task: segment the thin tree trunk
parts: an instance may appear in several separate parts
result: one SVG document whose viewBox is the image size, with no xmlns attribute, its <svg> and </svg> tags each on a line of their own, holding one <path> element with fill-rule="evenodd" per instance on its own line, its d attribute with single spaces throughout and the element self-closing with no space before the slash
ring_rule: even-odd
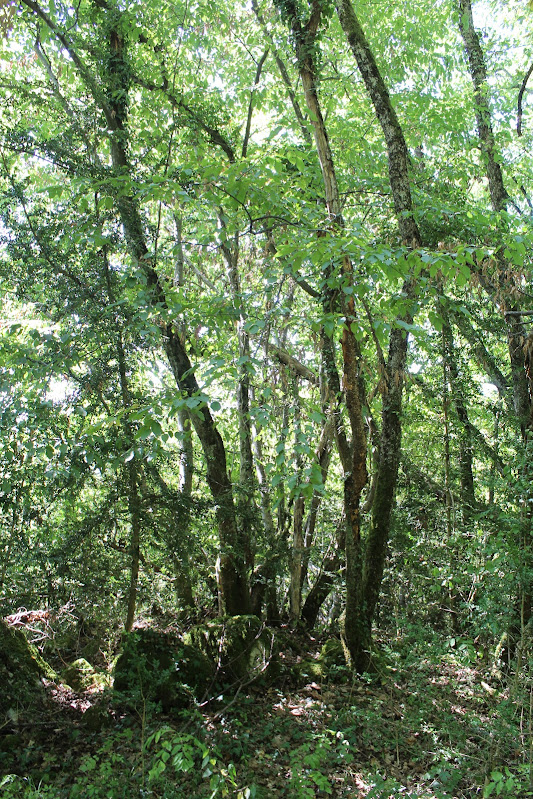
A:
<svg viewBox="0 0 533 799">
<path fill-rule="evenodd" d="M 323 494 L 321 491 L 314 490 L 311 500 L 309 504 L 309 508 L 304 525 L 304 539 L 303 543 L 304 549 L 301 580 L 303 585 L 307 577 L 311 548 L 314 538 L 319 511 Z M 326 483 L 332 454 L 333 434 L 333 417 L 331 414 L 326 420 L 323 426 L 321 435 L 315 456 L 321 475 L 321 485 L 325 487 Z"/>
<path fill-rule="evenodd" d="M 447 361 L 444 352 L 446 344 L 444 336 L 442 333 L 442 349 L 443 355 L 442 360 L 443 378 L 442 403 L 443 407 L 444 429 L 444 471 L 446 498 L 446 522 L 447 538 L 449 542 L 452 536 L 454 524 L 454 514 L 453 497 L 451 481 L 451 461 L 450 440 L 449 417 L 450 398 L 449 393 L 449 371 Z"/>
<path fill-rule="evenodd" d="M 480 37 L 474 27 L 471 0 L 458 0 L 459 20 L 459 28 L 464 42 L 469 68 L 474 90 L 474 106 L 478 131 L 478 135 L 484 157 L 492 206 L 494 211 L 498 212 L 505 209 L 508 198 L 504 183 L 493 132 L 489 99 L 489 88 L 484 55 L 480 43 Z"/>
<path fill-rule="evenodd" d="M 441 301 L 441 307 L 443 350 L 443 356 L 446 364 L 455 411 L 460 425 L 459 444 L 459 461 L 461 492 L 461 504 L 463 523 L 468 526 L 476 506 L 473 470 L 473 445 L 471 431 L 471 425 L 461 382 L 461 377 L 459 371 L 453 337 L 453 332 L 447 318 L 447 310 Z"/>
<path fill-rule="evenodd" d="M 125 630 L 130 633 L 134 621 L 136 608 L 141 555 L 140 550 L 142 526 L 141 520 L 140 471 L 141 467 L 135 454 L 135 438 L 131 423 L 128 415 L 132 407 L 132 401 L 127 374 L 127 364 L 121 328 L 117 320 L 115 324 L 116 346 L 122 406 L 124 413 L 122 425 L 126 448 L 133 450 L 133 456 L 124 466 L 127 489 L 127 499 L 131 530 L 129 549 L 130 559 L 130 579 L 128 593 Z M 113 288 L 107 251 L 104 247 L 102 255 L 109 303 L 113 304 L 116 300 Z"/>
<path fill-rule="evenodd" d="M 522 562 L 519 569 L 520 595 L 517 603 L 518 611 L 509 631 L 508 640 L 509 651 L 513 650 L 520 633 L 531 617 L 532 609 L 531 564 L 533 560 L 533 544 L 532 537 L 533 523 L 531 486 L 531 434 L 533 430 L 533 396 L 530 373 L 527 359 L 524 355 L 524 347 L 527 337 L 520 313 L 513 298 L 513 286 L 509 284 L 508 270 L 502 260 L 497 286 L 493 294 L 494 301 L 500 305 L 507 325 L 508 346 L 510 359 L 515 411 L 520 427 L 522 437 L 524 465 L 522 471 L 523 484 L 527 486 L 522 497 L 521 520 L 519 539 Z M 493 212 L 498 213 L 505 210 L 508 200 L 492 127 L 492 118 L 489 101 L 490 93 L 484 54 L 480 42 L 480 37 L 473 24 L 471 0 L 458 0 L 459 15 L 459 28 L 464 42 L 474 93 L 474 100 L 479 140 L 484 158 Z"/>
<path fill-rule="evenodd" d="M 449 422 L 450 394 L 449 339 L 443 327 L 441 338 L 442 344 L 442 361 L 443 377 L 442 400 L 444 424 L 445 485 L 446 489 L 446 529 L 448 546 L 450 550 L 450 570 L 453 580 L 449 583 L 447 588 L 449 609 L 454 635 L 460 632 L 454 587 L 456 562 L 455 544 L 452 539 L 454 524 L 454 510 L 451 483 L 450 427 Z"/>
<path fill-rule="evenodd" d="M 345 559 L 345 526 L 341 526 L 336 539 L 335 548 L 332 554 L 324 560 L 319 574 L 307 596 L 302 609 L 301 618 L 302 622 L 308 630 L 312 630 L 316 624 L 317 619 L 321 608 L 336 583 L 339 579 L 339 573 Z"/>
<path fill-rule="evenodd" d="M 300 617 L 302 594 L 302 577 L 304 545 L 303 531 L 304 499 L 302 496 L 298 496 L 295 501 L 294 505 L 293 520 L 293 531 L 290 564 L 289 605 L 289 613 L 292 626 L 296 625 Z"/>
<path fill-rule="evenodd" d="M 194 469 L 194 454 L 191 419 L 188 409 L 180 408 L 177 414 L 177 425 L 180 436 L 179 487 L 182 498 L 190 505 L 192 493 Z M 176 551 L 173 554 L 176 594 L 181 605 L 186 609 L 192 609 L 195 605 L 189 553 L 185 550 L 180 552 Z M 183 221 L 180 213 L 174 213 L 174 219 L 176 234 L 176 258 L 174 272 L 174 287 L 185 290 L 185 256 L 183 244 Z M 187 533 L 191 522 L 190 509 L 185 518 L 181 520 L 180 532 L 184 537 Z M 185 326 L 182 319 L 180 332 L 183 341 L 185 338 Z"/>
<path fill-rule="evenodd" d="M 366 544 L 361 602 L 364 609 L 364 640 L 371 641 L 371 625 L 379 594 L 390 531 L 391 514 L 394 501 L 401 449 L 401 422 L 402 400 L 408 341 L 404 327 L 413 320 L 410 300 L 414 297 L 414 282 L 408 277 L 404 283 L 403 291 L 408 301 L 406 310 L 401 319 L 402 325 L 391 330 L 385 378 L 386 385 L 383 393 L 379 458 L 371 525 Z M 386 142 L 389 178 L 397 221 L 402 240 L 407 247 L 418 248 L 422 244 L 420 232 L 414 218 L 408 166 L 409 156 L 403 132 L 383 79 L 350 0 L 338 0 L 337 9 L 339 20 L 363 78 Z M 368 665 L 370 656 L 368 652 L 362 662 Z"/>
<path fill-rule="evenodd" d="M 296 625 L 300 617 L 302 593 L 302 575 L 304 548 L 303 527 L 305 504 L 305 498 L 299 493 L 294 501 L 292 535 L 292 543 L 290 557 L 289 608 L 290 619 L 292 626 Z M 291 380 L 292 384 L 292 395 L 294 414 L 294 445 L 295 475 L 297 483 L 301 482 L 303 467 L 303 458 L 300 448 L 302 434 L 301 427 L 301 402 L 298 390 L 298 378 L 293 376 Z"/>
<path fill-rule="evenodd" d="M 361 385 L 361 353 L 352 328 L 355 317 L 353 296 L 344 301 L 345 318 L 342 331 L 343 377 L 345 401 L 351 430 L 351 446 L 347 445 L 338 415 L 337 440 L 344 473 L 344 499 L 346 530 L 346 605 L 344 617 L 343 638 L 348 661 L 358 670 L 364 669 L 370 641 L 364 634 L 362 594 L 362 554 L 360 504 L 361 494 L 367 479 L 366 464 L 366 434 L 362 410 Z M 297 8 L 292 2 L 285 5 L 289 13 L 299 70 L 322 174 L 330 227 L 332 235 L 344 228 L 339 192 L 333 158 L 317 92 L 318 79 L 314 61 L 316 35 L 321 19 L 321 6 L 318 0 L 312 0 L 310 16 L 306 24 L 302 25 Z M 332 341 L 329 337 L 323 337 L 323 353 L 328 390 L 332 398 L 338 396 L 338 379 Z M 354 280 L 351 261 L 346 255 L 341 266 L 348 282 Z M 324 301 L 329 304 L 329 298 L 325 292 Z"/>
<path fill-rule="evenodd" d="M 187 513 L 185 518 L 180 518 L 180 533 L 185 537 L 189 530 L 191 521 L 190 504 L 192 492 L 194 469 L 194 456 L 191 419 L 188 410 L 181 408 L 177 413 L 177 424 L 180 437 L 179 489 L 181 495 L 187 506 Z M 184 608 L 192 609 L 195 605 L 191 571 L 190 557 L 186 548 L 181 551 L 174 551 L 173 556 L 176 593 L 179 601 Z"/>
<path fill-rule="evenodd" d="M 130 556 L 130 581 L 128 593 L 127 612 L 125 627 L 127 632 L 131 631 L 135 616 L 140 566 L 141 515 L 140 480 L 140 465 L 135 454 L 125 465 L 128 506 L 131 528 L 130 544 L 129 548 Z M 133 448 L 135 444 L 133 432 L 129 419 L 127 415 L 132 405 L 126 370 L 126 357 L 120 330 L 117 330 L 117 349 L 122 402 L 123 408 L 126 413 L 123 423 L 123 427 L 127 446 Z M 110 300 L 114 302 L 110 285 L 108 264 L 106 259 L 106 273 L 110 295 Z"/>
<path fill-rule="evenodd" d="M 337 10 L 341 26 L 345 34 L 374 107 L 377 119 L 382 129 L 387 149 L 389 177 L 393 198 L 395 212 L 401 236 L 406 245 L 416 248 L 421 246 L 421 236 L 413 214 L 413 207 L 408 169 L 409 155 L 402 129 L 391 101 L 389 93 L 350 0 L 337 0 Z"/>
<path fill-rule="evenodd" d="M 495 500 L 495 491 L 494 493 L 496 479 L 496 475 L 498 468 L 497 460 L 499 456 L 499 443 L 500 421 L 500 409 L 494 409 L 494 420 L 493 439 L 494 457 L 492 458 L 491 469 L 489 479 L 489 505 L 493 505 Z"/>
<path fill-rule="evenodd" d="M 224 444 L 208 407 L 204 406 L 192 415 L 192 422 L 202 446 L 206 463 L 207 481 L 215 503 L 220 545 L 219 566 L 219 599 L 221 609 L 230 615 L 247 613 L 249 609 L 249 595 L 245 559 L 246 548 L 237 526 L 232 485 L 228 474 Z M 129 72 L 124 61 L 125 42 L 121 31 L 115 27 L 110 31 L 107 44 L 109 81 L 105 88 L 108 93 L 103 108 L 111 134 L 110 139 L 113 170 L 120 175 L 130 175 L 131 169 L 127 155 L 127 104 L 123 101 L 129 90 L 129 84 L 123 85 Z M 168 309 L 165 292 L 157 274 L 155 263 L 147 245 L 137 199 L 133 196 L 121 196 L 116 201 L 129 250 L 136 263 L 143 269 L 154 308 Z M 198 396 L 200 392 L 189 358 L 174 322 L 162 323 L 164 348 L 179 389 L 188 397 Z M 96 100 L 101 102 L 101 93 L 93 93 Z"/>
<path fill-rule="evenodd" d="M 238 264 L 239 258 L 239 235 L 235 234 L 232 248 L 227 243 L 222 245 L 222 250 L 226 264 L 233 305 L 237 315 L 238 367 L 237 398 L 237 411 L 239 435 L 239 461 L 240 517 L 238 521 L 241 529 L 240 535 L 245 547 L 246 567 L 252 571 L 254 564 L 254 553 L 250 537 L 247 532 L 251 527 L 251 519 L 255 514 L 254 493 L 255 485 L 251 433 L 250 408 L 250 341 L 246 326 L 246 319 L 243 306 Z M 225 228 L 224 215 L 220 214 L 220 225 Z"/>
<path fill-rule="evenodd" d="M 260 25 L 264 35 L 268 42 L 272 50 L 277 67 L 288 94 L 305 143 L 311 145 L 311 136 L 299 103 L 295 93 L 286 67 L 275 44 L 275 42 L 269 31 L 265 20 L 260 10 L 256 0 L 252 0 L 252 8 Z"/>
<path fill-rule="evenodd" d="M 134 621 L 136 608 L 140 565 L 140 550 L 141 528 L 140 502 L 137 469 L 132 459 L 126 466 L 127 467 L 128 489 L 128 507 L 131 523 L 130 554 L 131 559 L 130 572 L 130 583 L 128 592 L 127 613 L 125 628 L 127 632 L 131 631 Z"/>
<path fill-rule="evenodd" d="M 267 548 L 262 566 L 254 572 L 251 585 L 251 612 L 260 617 L 265 595 L 269 598 L 269 616 L 277 620 L 279 616 L 276 598 L 276 576 L 280 555 L 279 548 L 280 542 L 276 530 L 272 513 L 270 486 L 265 470 L 261 443 L 258 431 L 252 422 L 252 443 L 257 482 L 259 489 L 261 514 L 264 532 L 267 543 Z"/>
</svg>

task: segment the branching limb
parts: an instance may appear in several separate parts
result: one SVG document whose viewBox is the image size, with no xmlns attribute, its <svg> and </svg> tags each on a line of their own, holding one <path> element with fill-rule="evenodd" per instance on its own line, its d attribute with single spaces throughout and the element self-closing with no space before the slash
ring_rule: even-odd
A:
<svg viewBox="0 0 533 799">
<path fill-rule="evenodd" d="M 524 93 L 528 82 L 530 77 L 533 72 L 533 61 L 530 66 L 525 75 L 520 88 L 517 100 L 517 135 L 520 136 L 522 135 L 522 127 L 523 105 L 522 107 Z"/>
<path fill-rule="evenodd" d="M 251 130 L 251 125 L 253 110 L 253 104 L 255 91 L 259 83 L 262 70 L 269 53 L 269 47 L 264 52 L 258 63 L 253 86 L 250 93 L 250 99 L 249 103 L 245 133 L 241 152 L 242 158 L 246 158 Z"/>
</svg>

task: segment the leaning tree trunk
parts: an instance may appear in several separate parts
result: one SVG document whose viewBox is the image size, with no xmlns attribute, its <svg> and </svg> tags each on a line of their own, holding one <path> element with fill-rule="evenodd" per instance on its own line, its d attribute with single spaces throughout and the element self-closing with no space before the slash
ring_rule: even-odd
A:
<svg viewBox="0 0 533 799">
<path fill-rule="evenodd" d="M 221 611 L 234 615 L 249 612 L 249 594 L 246 573 L 245 555 L 246 547 L 237 527 L 232 485 L 228 473 L 224 444 L 207 405 L 192 415 L 192 422 L 202 446 L 206 463 L 206 478 L 216 506 L 220 548 L 218 571 L 219 601 Z M 111 78 L 116 78 L 111 84 L 109 95 L 110 112 L 106 115 L 112 131 L 111 148 L 113 167 L 118 174 L 130 174 L 131 170 L 126 151 L 127 135 L 125 125 L 126 104 L 116 102 L 117 93 L 115 83 L 127 74 L 126 64 L 120 60 L 124 52 L 125 43 L 120 32 L 115 28 L 109 38 Z M 127 242 L 131 253 L 146 275 L 152 301 L 155 307 L 167 308 L 166 296 L 147 246 L 143 227 L 136 198 L 132 196 L 118 198 L 117 203 Z M 172 370 L 180 390 L 188 397 L 199 396 L 199 388 L 188 356 L 174 322 L 165 324 L 163 344 Z M 127 93 L 129 85 L 121 89 Z"/>
<path fill-rule="evenodd" d="M 33 0 L 22 0 L 22 4 L 31 11 L 40 22 L 46 25 L 68 53 L 82 81 L 104 115 L 107 126 L 113 172 L 120 177 L 129 177 L 132 171 L 128 158 L 127 116 L 130 72 L 126 54 L 127 42 L 124 32 L 128 26 L 122 26 L 116 10 L 104 4 L 97 4 L 101 22 L 102 46 L 105 54 L 100 75 L 93 74 L 78 53 L 73 39 Z M 202 446 L 206 463 L 207 481 L 215 504 L 220 546 L 219 567 L 219 591 L 221 608 L 231 616 L 249 611 L 249 595 L 245 559 L 245 545 L 241 538 L 237 527 L 232 485 L 228 475 L 225 448 L 209 408 L 205 405 L 192 415 L 192 422 Z M 133 195 L 118 195 L 117 206 L 129 252 L 133 260 L 144 272 L 151 304 L 156 313 L 164 312 L 167 318 L 171 317 L 164 289 L 157 272 L 154 256 L 150 253 L 140 212 L 138 198 Z M 161 321 L 163 345 L 179 389 L 188 397 L 198 396 L 199 388 L 188 356 L 174 322 Z"/>
<path fill-rule="evenodd" d="M 388 356 L 385 371 L 385 386 L 382 403 L 380 447 L 371 525 L 365 549 L 362 595 L 367 640 L 370 640 L 370 631 L 380 590 L 388 543 L 401 449 L 401 423 L 402 401 L 408 342 L 405 326 L 413 322 L 414 281 L 407 276 L 402 289 L 408 301 L 406 309 L 400 320 L 401 325 L 393 328 L 390 335 Z M 420 232 L 414 217 L 408 167 L 409 155 L 403 132 L 388 91 L 350 0 L 337 0 L 338 17 L 363 79 L 385 139 L 387 149 L 389 180 L 400 234 L 405 246 L 416 249 L 422 245 Z"/>
<path fill-rule="evenodd" d="M 343 303 L 344 322 L 342 331 L 343 380 L 345 401 L 351 432 L 351 446 L 348 445 L 338 416 L 337 441 L 344 473 L 344 503 L 346 530 L 346 600 L 344 634 L 344 644 L 348 661 L 358 670 L 364 670 L 366 654 L 370 648 L 370 641 L 366 635 L 361 591 L 363 558 L 362 553 L 360 506 L 361 494 L 367 481 L 366 462 L 367 447 L 363 411 L 360 349 L 352 328 L 355 318 L 355 310 L 353 296 Z M 317 92 L 318 77 L 314 59 L 316 36 L 321 19 L 321 7 L 318 0 L 313 0 L 309 19 L 305 25 L 301 23 L 299 11 L 294 3 L 285 3 L 284 7 L 289 14 L 300 75 L 321 169 L 329 220 L 330 235 L 335 236 L 344 226 L 340 198 L 333 158 Z M 325 337 L 323 343 L 324 372 L 332 402 L 338 395 L 338 378 L 332 339 Z M 341 264 L 348 283 L 353 281 L 353 269 L 349 258 L 345 256 Z M 326 291 L 322 302 L 329 311 L 330 299 Z"/>
<path fill-rule="evenodd" d="M 335 548 L 332 554 L 323 563 L 319 574 L 307 596 L 303 605 L 301 616 L 301 620 L 303 624 L 308 630 L 312 630 L 316 624 L 321 608 L 334 586 L 338 578 L 338 573 L 345 559 L 344 549 L 345 547 L 345 530 L 342 528 L 335 544 Z"/>
</svg>

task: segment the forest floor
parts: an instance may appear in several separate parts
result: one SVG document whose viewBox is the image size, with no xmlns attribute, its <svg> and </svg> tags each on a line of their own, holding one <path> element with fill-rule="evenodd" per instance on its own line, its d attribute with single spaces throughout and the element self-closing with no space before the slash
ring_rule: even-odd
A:
<svg viewBox="0 0 533 799">
<path fill-rule="evenodd" d="M 420 799 L 531 796 L 532 716 L 531 687 L 523 675 L 506 685 L 488 680 L 473 642 L 448 639 L 446 647 L 424 638 L 423 630 L 414 628 L 383 644 L 383 673 L 355 678 L 341 665 L 322 679 L 295 667 L 316 658 L 321 644 L 313 639 L 300 640 L 296 648 L 282 654 L 291 667 L 275 685 L 258 685 L 222 695 L 172 718 L 140 701 L 128 714 L 113 704 L 112 691 L 99 688 L 77 693 L 63 685 L 48 685 L 47 706 L 5 739 L 11 744 L 0 749 L 0 774 L 0 791 L 7 797 L 30 799 L 117 799 L 139 797 L 155 799 L 213 799 L 217 797 L 311 799 L 315 797 L 410 797 Z"/>
</svg>

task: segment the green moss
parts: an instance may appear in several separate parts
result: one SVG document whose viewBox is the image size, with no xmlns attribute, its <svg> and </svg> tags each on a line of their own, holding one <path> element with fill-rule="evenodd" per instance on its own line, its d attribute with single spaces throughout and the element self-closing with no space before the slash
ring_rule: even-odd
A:
<svg viewBox="0 0 533 799">
<path fill-rule="evenodd" d="M 183 639 L 200 650 L 217 665 L 217 678 L 218 682 L 241 680 L 253 680 L 262 677 L 272 677 L 275 673 L 278 661 L 276 644 L 272 630 L 266 628 L 256 616 L 250 615 L 223 617 L 192 628 Z"/>
<path fill-rule="evenodd" d="M 2 686 L 0 693 L 0 714 L 10 714 L 16 712 L 18 717 L 23 710 L 44 702 L 44 692 L 41 679 L 57 680 L 58 676 L 50 666 L 41 656 L 35 646 L 29 643 L 21 631 L 8 626 L 4 621 L 0 620 L 0 682 Z"/>
<path fill-rule="evenodd" d="M 298 682 L 302 681 L 307 681 L 310 679 L 317 680 L 321 680 L 323 676 L 323 667 L 321 661 L 310 658 L 304 658 L 295 667 L 296 675 Z"/>
<path fill-rule="evenodd" d="M 58 675 L 52 668 L 41 656 L 36 647 L 28 642 L 21 630 L 9 627 L 5 622 L 0 621 L 0 664 L 7 668 L 11 665 L 20 669 L 27 674 L 31 673 L 39 677 L 45 677 L 50 680 L 57 680 Z"/>
<path fill-rule="evenodd" d="M 64 682 L 68 684 L 70 687 L 79 692 L 98 687 L 105 687 L 110 684 L 108 676 L 97 672 L 87 660 L 83 658 L 79 658 L 69 665 L 61 675 Z"/>
<path fill-rule="evenodd" d="M 300 683 L 311 680 L 321 681 L 324 680 L 341 681 L 346 676 L 347 672 L 346 662 L 342 644 L 340 640 L 336 638 L 331 638 L 326 641 L 322 647 L 319 655 L 316 659 L 308 657 L 303 659 L 293 667 L 295 680 Z"/>
<path fill-rule="evenodd" d="M 321 649 L 320 656 L 320 660 L 325 670 L 329 670 L 333 667 L 340 667 L 346 665 L 346 661 L 343 647 L 341 641 L 337 638 L 329 638 L 324 644 Z"/>
</svg>

